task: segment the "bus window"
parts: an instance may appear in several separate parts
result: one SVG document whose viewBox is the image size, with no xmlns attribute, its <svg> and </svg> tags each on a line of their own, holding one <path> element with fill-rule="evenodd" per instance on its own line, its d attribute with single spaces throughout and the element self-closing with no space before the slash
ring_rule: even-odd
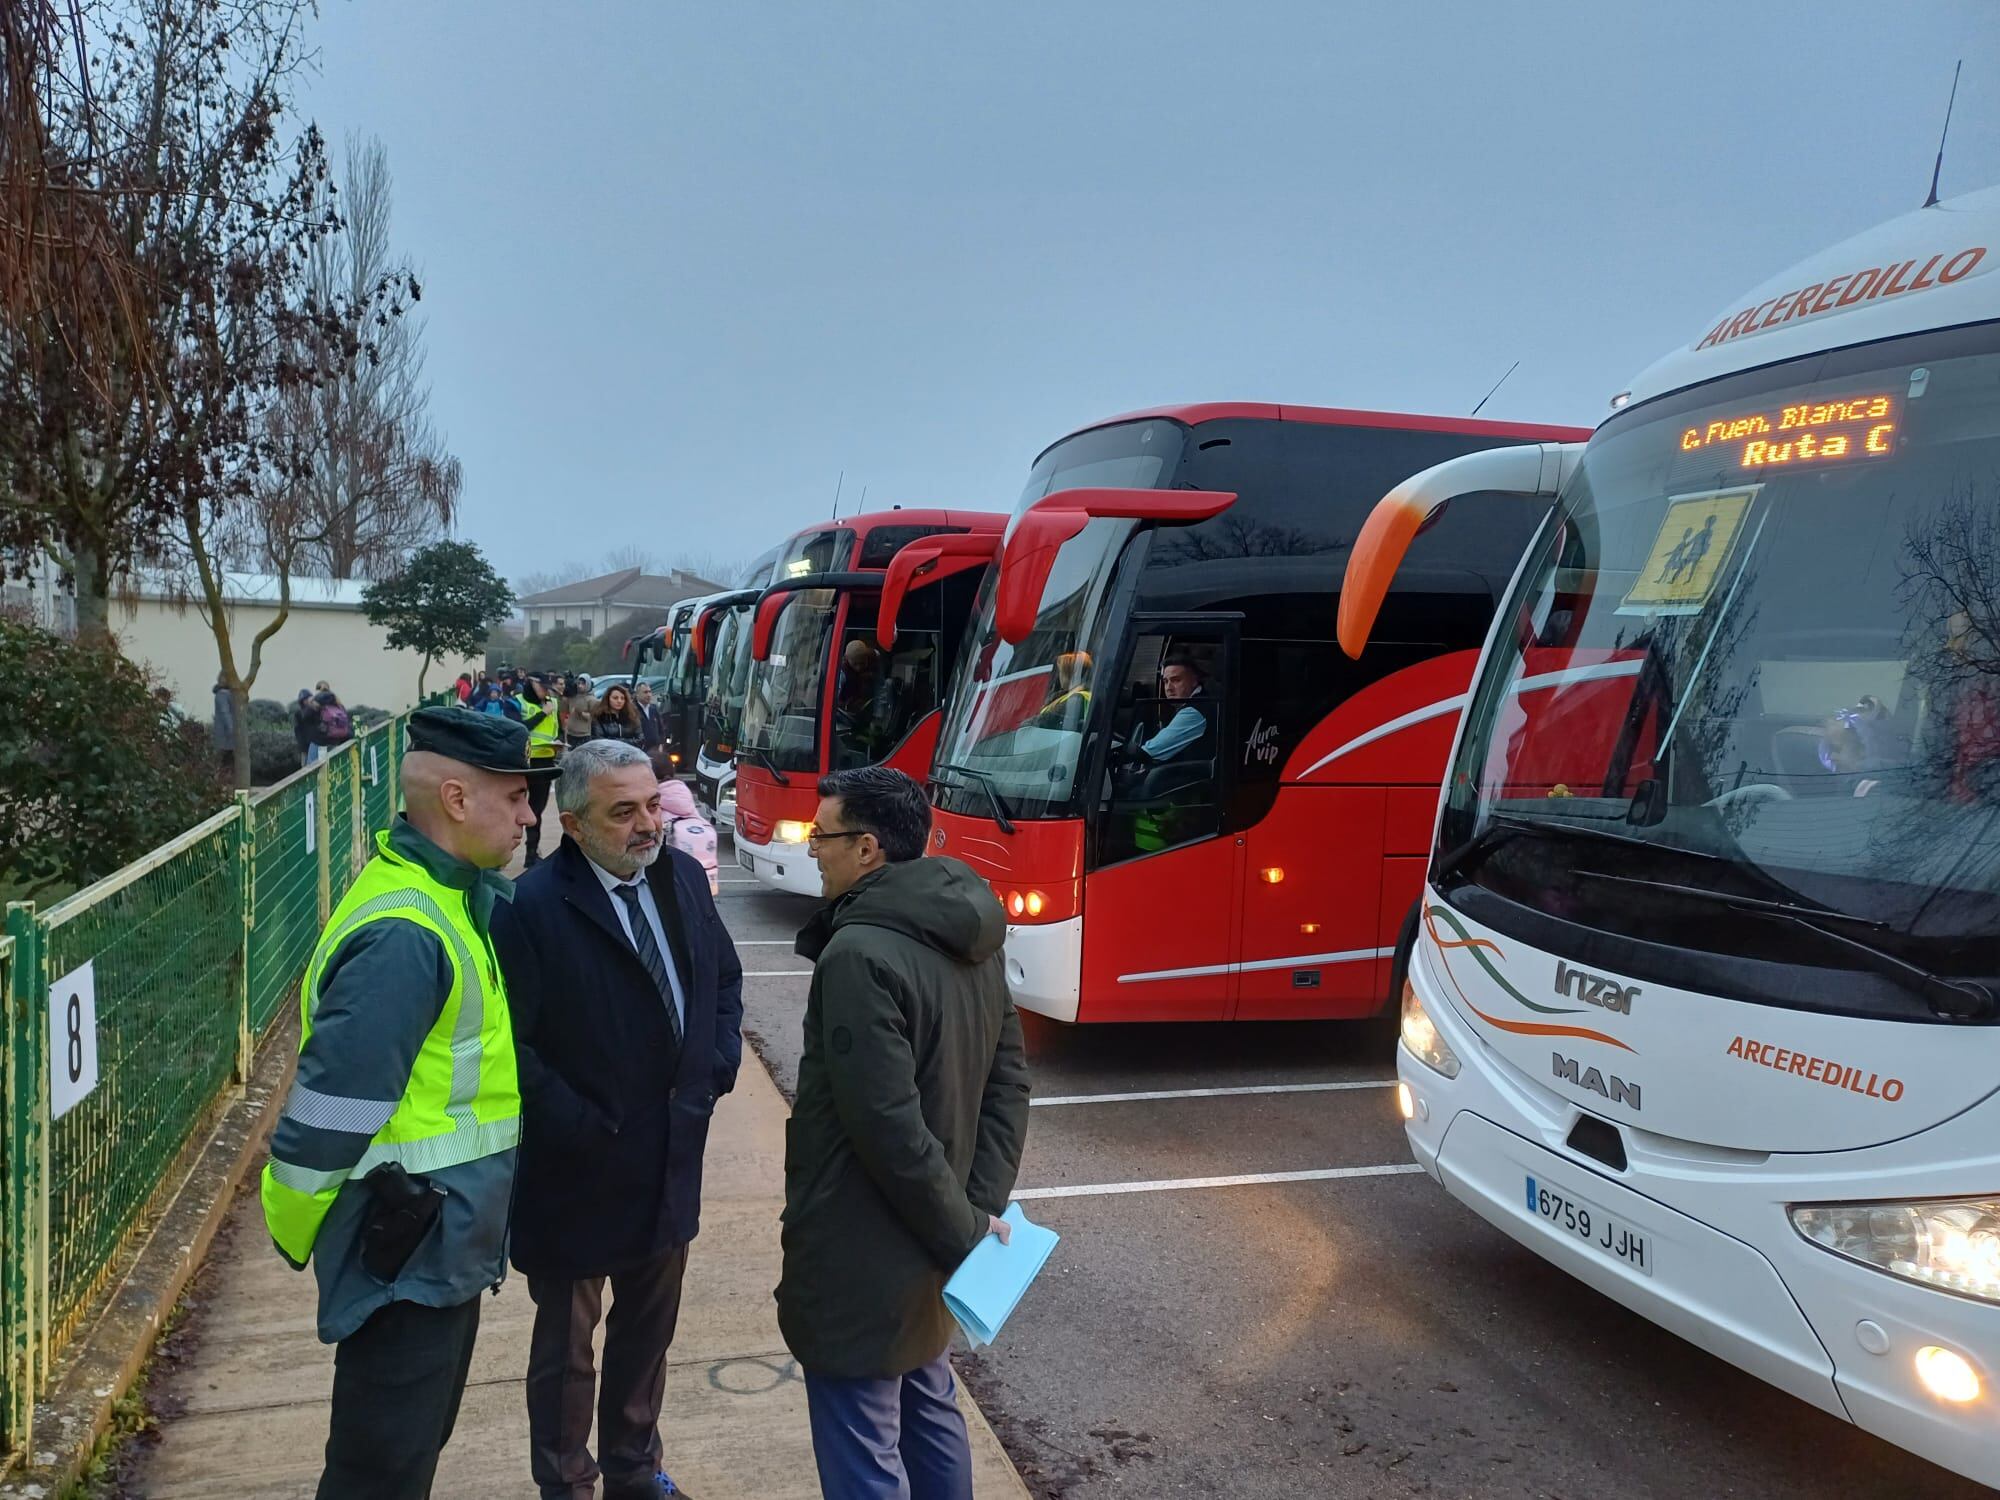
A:
<svg viewBox="0 0 2000 1500">
<path fill-rule="evenodd" d="M 1141 631 L 1134 637 L 1112 722 L 1114 738 L 1101 817 L 1100 862 L 1105 863 L 1144 856 L 1212 837 L 1221 832 L 1229 761 L 1220 748 L 1228 742 L 1229 726 L 1223 723 L 1233 668 L 1233 631 L 1214 625 L 1176 624 Z"/>
</svg>

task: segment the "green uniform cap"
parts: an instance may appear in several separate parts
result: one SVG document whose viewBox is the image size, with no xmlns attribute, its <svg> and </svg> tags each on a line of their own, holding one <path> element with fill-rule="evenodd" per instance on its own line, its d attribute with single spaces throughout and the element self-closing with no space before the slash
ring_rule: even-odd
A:
<svg viewBox="0 0 2000 1500">
<path fill-rule="evenodd" d="M 438 754 L 474 767 L 496 773 L 551 778 L 561 775 L 560 768 L 545 762 L 530 762 L 529 735 L 524 725 L 499 716 L 469 711 L 461 707 L 427 707 L 414 712 L 409 719 L 409 745 L 412 750 Z"/>
</svg>

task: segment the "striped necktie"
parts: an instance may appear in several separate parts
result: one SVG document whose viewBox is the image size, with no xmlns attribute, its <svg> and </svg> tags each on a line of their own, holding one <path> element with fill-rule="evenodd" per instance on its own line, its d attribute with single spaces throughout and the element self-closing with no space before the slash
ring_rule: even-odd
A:
<svg viewBox="0 0 2000 1500">
<path fill-rule="evenodd" d="M 635 882 L 615 885 L 613 889 L 625 904 L 631 928 L 634 948 L 661 995 L 676 1048 L 682 1042 L 682 1027 L 674 1002 L 674 992 L 667 968 L 667 961 L 660 948 L 639 899 L 639 885 Z"/>
</svg>

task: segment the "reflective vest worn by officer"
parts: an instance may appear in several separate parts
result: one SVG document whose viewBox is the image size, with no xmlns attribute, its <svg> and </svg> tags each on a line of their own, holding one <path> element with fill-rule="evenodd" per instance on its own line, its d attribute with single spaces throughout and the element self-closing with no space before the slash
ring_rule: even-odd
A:
<svg viewBox="0 0 2000 1500">
<path fill-rule="evenodd" d="M 545 704 L 538 705 L 525 694 L 517 694 L 514 700 L 530 737 L 529 754 L 532 763 L 554 761 L 561 747 L 560 727 L 556 712 Z"/>
<path fill-rule="evenodd" d="M 446 1308 L 459 1305 L 502 1280 L 520 1114 L 515 1052 L 504 985 L 488 934 L 493 901 L 511 897 L 511 883 L 449 854 L 400 817 L 336 909 L 315 950 L 302 985 L 302 1039 L 297 1075 L 281 1116 L 262 1178 L 262 1206 L 273 1241 L 296 1267 L 312 1260 L 319 1285 L 318 1336 L 329 1344 L 345 1338 L 392 1300 Z M 389 1281 L 362 1264 L 362 1230 L 382 1200 L 364 1179 L 388 1162 L 442 1194 L 436 1218 Z"/>
</svg>

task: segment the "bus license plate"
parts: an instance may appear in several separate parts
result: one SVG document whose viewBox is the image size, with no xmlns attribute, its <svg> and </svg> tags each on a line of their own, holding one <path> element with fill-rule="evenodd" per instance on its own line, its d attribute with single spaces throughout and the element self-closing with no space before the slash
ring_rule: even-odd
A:
<svg viewBox="0 0 2000 1500">
<path fill-rule="evenodd" d="M 753 858 L 747 850 L 739 848 L 737 852 L 737 859 L 740 867 L 744 870 L 754 874 L 755 867 Z"/>
<path fill-rule="evenodd" d="M 1572 1237 L 1586 1243 L 1600 1253 L 1621 1261 L 1648 1276 L 1653 1275 L 1652 1252 L 1646 1236 L 1597 1207 L 1530 1175 L 1526 1179 L 1526 1200 L 1529 1211 Z"/>
</svg>

